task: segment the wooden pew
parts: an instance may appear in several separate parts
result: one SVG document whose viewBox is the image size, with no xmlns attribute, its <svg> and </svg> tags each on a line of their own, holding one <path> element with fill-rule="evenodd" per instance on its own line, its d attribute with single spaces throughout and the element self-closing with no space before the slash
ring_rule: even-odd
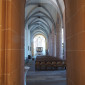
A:
<svg viewBox="0 0 85 85">
<path fill-rule="evenodd" d="M 65 60 L 61 60 L 55 57 L 49 56 L 39 56 L 36 58 L 35 65 L 35 70 L 40 70 L 38 69 L 43 70 L 55 70 L 59 67 L 66 68 L 66 61 Z"/>
</svg>

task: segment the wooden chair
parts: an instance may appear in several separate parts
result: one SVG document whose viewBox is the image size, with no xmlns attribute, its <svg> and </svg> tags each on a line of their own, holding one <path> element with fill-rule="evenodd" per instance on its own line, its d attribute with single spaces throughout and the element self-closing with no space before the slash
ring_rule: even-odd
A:
<svg viewBox="0 0 85 85">
<path fill-rule="evenodd" d="M 40 63 L 40 70 L 46 70 L 46 65 L 44 61 Z"/>
<path fill-rule="evenodd" d="M 63 63 L 61 59 L 60 61 L 57 61 L 57 67 L 63 67 Z"/>
<path fill-rule="evenodd" d="M 57 62 L 53 61 L 52 64 L 52 68 L 53 70 L 57 69 Z"/>
<path fill-rule="evenodd" d="M 35 62 L 35 70 L 40 70 L 40 62 Z"/>
<path fill-rule="evenodd" d="M 46 64 L 46 69 L 48 70 L 52 70 L 52 63 L 48 61 Z"/>
</svg>

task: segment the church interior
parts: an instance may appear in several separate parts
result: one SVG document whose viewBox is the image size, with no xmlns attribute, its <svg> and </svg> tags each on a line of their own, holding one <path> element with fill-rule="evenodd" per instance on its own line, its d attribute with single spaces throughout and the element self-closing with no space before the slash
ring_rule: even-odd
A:
<svg viewBox="0 0 85 85">
<path fill-rule="evenodd" d="M 85 0 L 0 0 L 0 85 L 85 85 L 85 34 Z"/>
</svg>

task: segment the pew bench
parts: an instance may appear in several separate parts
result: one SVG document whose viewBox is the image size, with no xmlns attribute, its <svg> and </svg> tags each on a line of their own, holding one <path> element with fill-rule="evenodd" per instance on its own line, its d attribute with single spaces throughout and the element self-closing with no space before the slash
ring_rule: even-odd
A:
<svg viewBox="0 0 85 85">
<path fill-rule="evenodd" d="M 48 56 L 50 57 L 42 56 L 44 57 L 40 57 L 36 58 L 35 65 L 35 70 L 57 70 L 58 68 L 59 67 L 63 67 L 61 68 L 66 69 L 66 61 L 64 60 L 59 60 L 58 58 L 52 57 Z"/>
</svg>

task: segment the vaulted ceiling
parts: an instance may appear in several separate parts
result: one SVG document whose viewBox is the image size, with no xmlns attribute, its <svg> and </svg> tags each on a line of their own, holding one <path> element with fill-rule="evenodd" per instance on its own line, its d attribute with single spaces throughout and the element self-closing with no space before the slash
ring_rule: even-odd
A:
<svg viewBox="0 0 85 85">
<path fill-rule="evenodd" d="M 55 31 L 56 32 L 55 28 L 56 30 L 57 21 L 58 23 L 58 18 L 57 14 L 59 14 L 62 21 L 63 17 L 62 14 L 64 11 L 64 5 L 63 0 L 58 0 L 60 1 L 56 0 L 58 1 L 54 0 L 26 0 L 25 13 L 25 27 L 27 27 L 30 31 L 33 36 L 35 33 L 38 34 L 40 33 L 47 36 L 51 33 L 52 29 L 52 27 Z"/>
</svg>

